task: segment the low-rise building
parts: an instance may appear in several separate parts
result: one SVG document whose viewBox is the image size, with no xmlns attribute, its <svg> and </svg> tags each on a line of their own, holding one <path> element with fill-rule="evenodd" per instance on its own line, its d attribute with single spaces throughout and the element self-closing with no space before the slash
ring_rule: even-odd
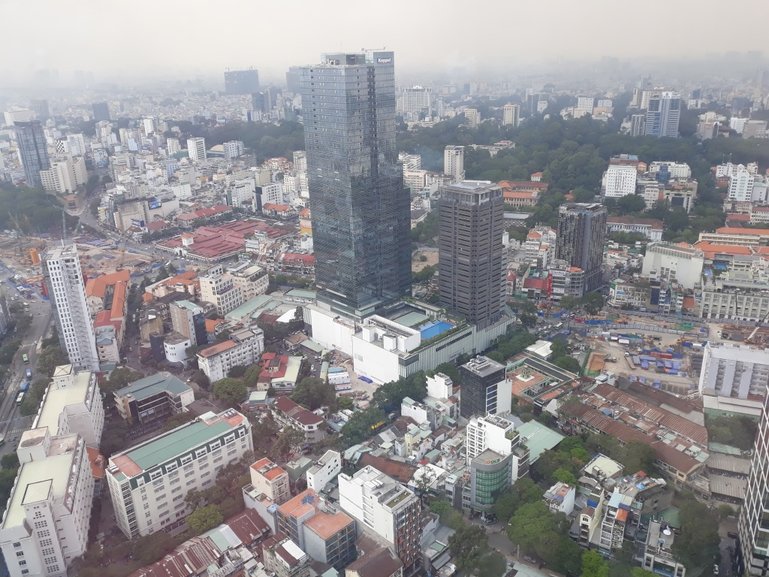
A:
<svg viewBox="0 0 769 577">
<path fill-rule="evenodd" d="M 303 432 L 306 443 L 315 443 L 320 441 L 325 437 L 324 418 L 317 414 L 301 406 L 287 396 L 280 396 L 272 407 L 272 413 L 276 421 L 283 426 L 288 426 Z"/>
<path fill-rule="evenodd" d="M 647 538 L 644 551 L 643 568 L 654 573 L 671 577 L 686 577 L 686 568 L 683 564 L 676 560 L 672 552 L 672 548 L 675 535 L 671 527 L 663 521 L 653 520 L 649 522 Z"/>
<path fill-rule="evenodd" d="M 382 547 L 371 551 L 367 552 L 347 567 L 345 571 L 345 577 L 403 577 L 403 565 L 399 558 L 393 554 L 389 548 Z"/>
<path fill-rule="evenodd" d="M 769 381 L 769 349 L 761 349 L 745 345 L 737 346 L 726 344 L 713 344 L 708 342 L 704 349 L 701 372 L 699 378 L 699 391 L 703 398 L 704 408 L 746 414 L 754 416 L 760 416 L 763 403 L 766 393 L 766 385 Z"/>
<path fill-rule="evenodd" d="M 167 372 L 161 372 L 138 380 L 114 392 L 115 405 L 119 414 L 125 420 L 137 425 L 144 425 L 159 424 L 171 415 L 187 411 L 187 407 L 194 401 L 194 392 L 192 388 L 177 377 Z"/>
<path fill-rule="evenodd" d="M 340 452 L 332 450 L 327 450 L 306 473 L 307 487 L 319 494 L 332 480 L 333 482 L 341 471 L 342 461 Z"/>
<path fill-rule="evenodd" d="M 265 568 L 269 572 L 276 577 L 310 577 L 310 558 L 300 547 L 283 533 L 278 533 L 263 542 L 262 550 Z"/>
<path fill-rule="evenodd" d="M 179 526 L 190 512 L 190 505 L 184 501 L 188 491 L 208 489 L 215 484 L 218 472 L 226 466 L 235 463 L 253 450 L 251 426 L 247 418 L 235 410 L 230 409 L 219 414 L 206 413 L 194 420 L 110 457 L 107 470 L 107 481 L 118 527 L 130 539 Z"/>
<path fill-rule="evenodd" d="M 576 491 L 574 487 L 562 482 L 558 482 L 545 492 L 544 496 L 544 500 L 551 512 L 556 513 L 562 513 L 568 516 L 573 512 L 575 504 Z"/>
<path fill-rule="evenodd" d="M 607 233 L 619 232 L 626 233 L 636 233 L 644 235 L 650 241 L 661 241 L 664 225 L 662 221 L 655 219 L 649 219 L 633 217 L 615 216 L 607 217 Z"/>
<path fill-rule="evenodd" d="M 235 366 L 247 366 L 256 362 L 264 349 L 264 332 L 258 328 L 236 330 L 231 334 L 229 339 L 198 351 L 197 355 L 199 368 L 204 372 L 211 382 L 215 382 L 225 377 L 230 369 Z"/>
<path fill-rule="evenodd" d="M 251 465 L 249 470 L 251 479 L 251 484 L 256 491 L 264 495 L 274 503 L 281 504 L 289 500 L 291 496 L 289 478 L 285 470 L 266 458 L 262 458 Z"/>
</svg>

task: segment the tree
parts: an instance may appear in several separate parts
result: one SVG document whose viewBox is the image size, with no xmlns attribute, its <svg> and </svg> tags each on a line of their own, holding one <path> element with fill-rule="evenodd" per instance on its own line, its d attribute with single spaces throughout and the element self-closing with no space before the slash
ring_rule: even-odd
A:
<svg viewBox="0 0 769 577">
<path fill-rule="evenodd" d="M 568 528 L 568 521 L 564 515 L 554 515 L 543 501 L 539 501 L 522 505 L 515 513 L 511 519 L 508 528 L 508 537 L 525 551 L 533 554 L 546 561 L 551 560 L 557 545 L 559 544 L 561 534 Z"/>
<path fill-rule="evenodd" d="M 243 378 L 246 372 L 246 367 L 242 365 L 233 366 L 228 372 L 227 376 L 231 378 Z"/>
<path fill-rule="evenodd" d="M 581 577 L 609 577 L 609 566 L 605 559 L 595 550 L 587 550 L 582 555 L 582 568 Z"/>
<path fill-rule="evenodd" d="M 101 387 L 101 391 L 104 393 L 112 393 L 126 386 L 131 383 L 143 378 L 142 374 L 132 370 L 127 367 L 118 367 L 111 372 L 108 379 Z"/>
<path fill-rule="evenodd" d="M 336 391 L 334 385 L 328 383 L 317 377 L 304 377 L 297 385 L 292 395 L 292 399 L 298 403 L 312 410 L 318 409 L 319 407 L 326 406 L 333 408 L 336 406 Z"/>
<path fill-rule="evenodd" d="M 528 312 L 523 312 L 518 315 L 518 318 L 522 325 L 527 328 L 531 328 L 535 326 L 537 321 L 537 317 L 536 314 Z"/>
<path fill-rule="evenodd" d="M 247 387 L 241 380 L 229 378 L 225 378 L 216 382 L 213 386 L 213 391 L 214 395 L 217 399 L 221 400 L 230 406 L 234 407 L 245 401 L 247 394 Z"/>
<path fill-rule="evenodd" d="M 203 389 L 207 390 L 210 388 L 211 384 L 210 380 L 203 370 L 197 369 L 192 374 L 189 379 L 197 384 Z"/>
<path fill-rule="evenodd" d="M 656 455 L 652 447 L 644 443 L 634 441 L 628 443 L 624 448 L 624 458 L 620 460 L 626 468 L 626 472 L 633 473 L 639 471 L 644 471 L 648 473 L 655 471 Z"/>
<path fill-rule="evenodd" d="M 719 522 L 717 513 L 698 501 L 693 497 L 689 496 L 680 503 L 680 534 L 676 535 L 672 548 L 673 554 L 688 568 L 705 567 L 714 557 L 718 553 L 720 540 L 718 533 Z"/>
<path fill-rule="evenodd" d="M 504 556 L 496 551 L 490 551 L 482 556 L 474 570 L 473 573 L 481 577 L 502 577 L 505 573 L 507 567 L 507 563 Z"/>
<path fill-rule="evenodd" d="M 488 540 L 484 528 L 480 526 L 468 524 L 462 524 L 449 539 L 449 545 L 452 555 L 458 566 L 462 571 L 467 571 L 478 567 L 479 562 L 488 549 Z"/>
<path fill-rule="evenodd" d="M 542 490 L 530 477 L 526 476 L 519 479 L 511 488 L 504 492 L 496 498 L 493 508 L 494 513 L 500 521 L 507 522 L 522 504 L 538 502 L 542 497 Z"/>
<path fill-rule="evenodd" d="M 618 199 L 616 204 L 619 210 L 619 214 L 624 215 L 643 212 L 646 207 L 645 202 L 643 197 L 635 194 L 631 194 Z"/>
<path fill-rule="evenodd" d="M 575 474 L 569 470 L 565 468 L 559 468 L 554 471 L 553 476 L 556 481 L 562 482 L 571 485 L 572 487 L 576 487 L 576 482 L 577 480 Z"/>
<path fill-rule="evenodd" d="M 633 567 L 630 571 L 630 577 L 655 577 L 658 575 L 652 572 L 651 572 L 639 567 Z"/>
<path fill-rule="evenodd" d="M 571 356 L 567 355 L 563 355 L 554 359 L 554 364 L 565 370 L 569 371 L 576 374 L 580 374 L 581 370 L 581 366 L 577 360 Z"/>
<path fill-rule="evenodd" d="M 270 453 L 276 460 L 281 457 L 285 456 L 300 446 L 305 440 L 304 433 L 292 427 L 286 427 L 279 435 L 272 447 Z"/>
<path fill-rule="evenodd" d="M 170 534 L 160 530 L 159 532 L 139 538 L 132 542 L 132 546 L 133 556 L 141 563 L 145 565 L 154 563 L 173 550 L 177 543 L 175 539 Z"/>
<path fill-rule="evenodd" d="M 399 409 L 404 398 L 409 397 L 416 401 L 422 401 L 427 394 L 426 387 L 426 375 L 421 371 L 407 377 L 403 377 L 396 381 L 386 383 L 377 389 L 373 394 L 373 400 L 379 407 L 386 411 L 391 411 Z"/>
<path fill-rule="evenodd" d="M 195 535 L 199 535 L 221 524 L 223 520 L 223 515 L 217 506 L 213 505 L 207 505 L 196 510 L 187 517 L 186 521 L 189 528 Z"/>
<path fill-rule="evenodd" d="M 589 292 L 583 296 L 582 301 L 583 307 L 588 314 L 594 315 L 598 314 L 605 304 L 603 296 L 597 292 Z"/>
<path fill-rule="evenodd" d="M 337 399 L 337 405 L 338 409 L 343 410 L 350 410 L 354 408 L 354 402 L 352 398 L 348 396 L 339 396 Z"/>
<path fill-rule="evenodd" d="M 368 409 L 354 413 L 341 430 L 341 439 L 342 443 L 345 447 L 349 447 L 363 441 L 368 438 L 377 430 L 386 423 L 386 417 L 383 411 L 377 406 L 371 406 Z"/>
<path fill-rule="evenodd" d="M 257 384 L 263 367 L 256 363 L 251 365 L 247 368 L 243 378 L 244 381 L 248 387 L 255 387 Z"/>
</svg>

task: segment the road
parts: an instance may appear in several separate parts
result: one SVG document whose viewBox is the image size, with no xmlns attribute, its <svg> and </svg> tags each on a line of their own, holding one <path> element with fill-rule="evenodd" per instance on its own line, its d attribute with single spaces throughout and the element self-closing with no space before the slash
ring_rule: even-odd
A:
<svg viewBox="0 0 769 577">
<path fill-rule="evenodd" d="M 21 345 L 15 356 L 10 368 L 11 370 L 3 389 L 0 404 L 0 435 L 4 436 L 6 442 L 0 449 L 0 455 L 14 452 L 19 435 L 31 425 L 33 416 L 23 417 L 19 415 L 15 401 L 21 384 L 25 379 L 25 369 L 29 367 L 33 369 L 33 378 L 38 355 L 38 346 L 47 333 L 52 321 L 52 308 L 49 302 L 41 298 L 38 293 L 25 300 L 29 303 L 29 312 L 32 318 L 31 326 L 27 329 Z M 25 302 L 23 298 L 7 280 L 15 273 L 6 267 L 4 263 L 0 262 L 0 280 L 6 288 L 6 293 L 10 298 L 17 297 L 17 302 Z M 22 359 L 24 352 L 29 356 L 29 364 L 25 364 Z"/>
</svg>

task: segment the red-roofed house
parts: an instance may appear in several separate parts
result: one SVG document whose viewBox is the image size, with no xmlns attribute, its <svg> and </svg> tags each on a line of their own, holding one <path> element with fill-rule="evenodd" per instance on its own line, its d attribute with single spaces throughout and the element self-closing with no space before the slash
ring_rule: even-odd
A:
<svg viewBox="0 0 769 577">
<path fill-rule="evenodd" d="M 311 275 L 314 274 L 315 266 L 315 256 L 311 254 L 295 253 L 284 253 L 280 258 L 279 262 L 282 271 L 307 275 Z"/>
<path fill-rule="evenodd" d="M 252 464 L 249 469 L 252 485 L 257 494 L 263 495 L 275 503 L 281 504 L 289 500 L 291 496 L 290 487 L 290 482 L 288 474 L 283 468 L 266 458 L 262 458 Z"/>
<path fill-rule="evenodd" d="M 284 396 L 280 396 L 273 405 L 272 410 L 274 418 L 282 425 L 292 427 L 303 432 L 307 443 L 313 443 L 318 442 L 325 437 L 324 418 L 303 407 L 288 397 Z"/>
</svg>

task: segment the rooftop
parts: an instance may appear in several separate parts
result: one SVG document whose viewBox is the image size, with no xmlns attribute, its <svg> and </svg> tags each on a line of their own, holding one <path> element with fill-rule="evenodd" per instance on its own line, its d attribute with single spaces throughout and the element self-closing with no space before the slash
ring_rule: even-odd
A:
<svg viewBox="0 0 769 577">
<path fill-rule="evenodd" d="M 305 526 L 309 528 L 321 538 L 325 540 L 329 539 L 335 535 L 340 531 L 354 522 L 352 518 L 343 512 L 329 513 L 318 511 L 310 520 L 305 522 Z"/>
<path fill-rule="evenodd" d="M 92 373 L 88 371 L 80 371 L 75 375 L 72 383 L 58 388 L 55 383 L 49 385 L 32 428 L 38 428 L 47 427 L 51 435 L 58 435 L 59 419 L 65 407 L 80 403 L 85 403 L 91 381 Z M 98 397 L 96 402 L 102 402 Z"/>
<path fill-rule="evenodd" d="M 135 477 L 147 470 L 202 445 L 211 439 L 237 427 L 246 419 L 238 412 L 233 410 L 228 410 L 218 415 L 207 413 L 190 422 L 110 457 L 108 472 L 116 476 Z M 112 466 L 118 468 L 113 471 Z"/>
<path fill-rule="evenodd" d="M 251 469 L 257 472 L 268 480 L 272 481 L 282 475 L 286 475 L 286 471 L 267 458 L 262 458 L 251 465 Z"/>
<path fill-rule="evenodd" d="M 382 547 L 368 552 L 364 554 L 347 567 L 347 572 L 355 572 L 360 577 L 389 577 L 395 573 L 402 567 L 402 563 L 399 558 L 392 553 L 389 548 Z"/>
<path fill-rule="evenodd" d="M 135 400 L 139 401 L 164 392 L 171 394 L 178 395 L 190 390 L 189 386 L 177 377 L 167 372 L 159 372 L 159 373 L 142 378 L 115 392 L 116 397 L 125 397 L 130 396 Z"/>
</svg>

